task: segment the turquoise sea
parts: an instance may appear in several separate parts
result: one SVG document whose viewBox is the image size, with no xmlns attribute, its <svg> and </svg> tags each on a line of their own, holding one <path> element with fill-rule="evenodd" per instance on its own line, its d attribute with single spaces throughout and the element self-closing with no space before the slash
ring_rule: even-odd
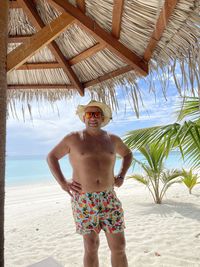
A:
<svg viewBox="0 0 200 267">
<path fill-rule="evenodd" d="M 46 156 L 38 155 L 30 156 L 7 156 L 6 163 L 6 186 L 14 186 L 30 184 L 43 183 L 53 182 L 54 179 L 49 170 L 46 161 Z M 180 153 L 176 152 L 171 152 L 171 153 L 165 163 L 166 168 L 178 168 L 187 167 L 181 158 Z M 60 161 L 62 170 L 65 175 L 65 177 L 70 179 L 72 175 L 72 169 L 70 165 L 67 157 Z M 117 173 L 121 165 L 121 160 L 117 158 L 115 166 L 115 173 Z M 134 172 L 139 172 L 140 170 L 137 164 L 134 169 L 131 166 L 127 174 Z M 142 159 L 142 155 L 138 152 L 135 152 L 135 157 L 140 160 Z"/>
</svg>

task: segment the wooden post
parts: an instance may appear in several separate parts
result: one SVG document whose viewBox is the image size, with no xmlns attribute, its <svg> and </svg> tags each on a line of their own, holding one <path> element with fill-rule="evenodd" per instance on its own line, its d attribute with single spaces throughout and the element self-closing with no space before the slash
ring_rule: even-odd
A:
<svg viewBox="0 0 200 267">
<path fill-rule="evenodd" d="M 7 107 L 6 102 L 7 82 L 6 73 L 6 68 L 7 46 L 7 38 L 8 16 L 9 0 L 1 0 L 0 17 L 0 31 L 1 35 L 0 42 L 0 94 L 0 266 L 3 267 L 4 265 L 4 213 L 5 191 L 5 160 L 6 128 L 6 111 Z"/>
</svg>

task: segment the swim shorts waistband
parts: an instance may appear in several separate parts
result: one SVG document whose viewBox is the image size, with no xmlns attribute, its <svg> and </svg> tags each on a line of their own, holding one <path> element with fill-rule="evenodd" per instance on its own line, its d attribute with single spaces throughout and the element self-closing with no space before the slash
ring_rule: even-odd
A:
<svg viewBox="0 0 200 267">
<path fill-rule="evenodd" d="M 98 194 L 110 192 L 114 191 L 114 189 L 115 188 L 111 187 L 107 189 L 102 191 L 95 191 L 89 192 L 91 191 L 87 192 L 83 192 L 79 193 L 80 195 L 85 194 Z"/>
</svg>

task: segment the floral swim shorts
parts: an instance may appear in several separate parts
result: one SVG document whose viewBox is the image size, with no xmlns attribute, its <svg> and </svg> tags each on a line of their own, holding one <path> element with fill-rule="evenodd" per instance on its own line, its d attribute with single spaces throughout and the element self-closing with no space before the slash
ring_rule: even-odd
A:
<svg viewBox="0 0 200 267">
<path fill-rule="evenodd" d="M 118 233 L 123 231 L 125 227 L 124 220 L 124 214 L 120 200 L 117 197 L 113 188 L 109 190 L 100 192 L 84 193 L 79 194 L 74 192 L 71 201 L 73 214 L 76 226 L 76 232 L 83 235 L 86 234 L 90 234 L 92 230 L 98 233 L 103 229 L 106 233 Z"/>
</svg>

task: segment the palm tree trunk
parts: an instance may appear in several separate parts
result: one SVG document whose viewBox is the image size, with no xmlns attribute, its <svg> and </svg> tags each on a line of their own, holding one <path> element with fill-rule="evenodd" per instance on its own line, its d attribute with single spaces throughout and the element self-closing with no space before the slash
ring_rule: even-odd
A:
<svg viewBox="0 0 200 267">
<path fill-rule="evenodd" d="M 3 267 L 4 265 L 4 210 L 5 188 L 5 152 L 6 130 L 6 91 L 7 87 L 6 70 L 6 66 L 7 44 L 7 37 L 8 27 L 7 29 L 8 21 L 8 10 L 9 0 L 1 0 L 0 17 L 0 32 L 1 36 L 0 41 L 0 266 Z"/>
<path fill-rule="evenodd" d="M 159 177 L 157 173 L 154 178 L 155 186 L 155 191 L 154 189 L 155 194 L 156 204 L 161 204 L 162 201 L 160 197 L 159 188 Z"/>
</svg>

